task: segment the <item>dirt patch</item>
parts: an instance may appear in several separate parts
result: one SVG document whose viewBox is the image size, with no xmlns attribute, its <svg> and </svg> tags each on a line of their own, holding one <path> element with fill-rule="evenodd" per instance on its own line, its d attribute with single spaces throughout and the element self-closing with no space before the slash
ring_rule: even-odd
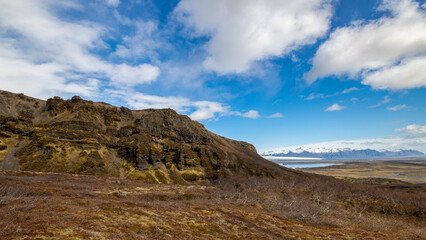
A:
<svg viewBox="0 0 426 240">
<path fill-rule="evenodd" d="M 24 141 L 20 141 L 17 146 L 13 147 L 10 149 L 8 151 L 5 155 L 3 160 L 0 164 L 0 170 L 19 170 L 19 160 L 15 155 L 15 153 L 27 145 L 30 142 L 27 140 L 22 140 Z"/>
</svg>

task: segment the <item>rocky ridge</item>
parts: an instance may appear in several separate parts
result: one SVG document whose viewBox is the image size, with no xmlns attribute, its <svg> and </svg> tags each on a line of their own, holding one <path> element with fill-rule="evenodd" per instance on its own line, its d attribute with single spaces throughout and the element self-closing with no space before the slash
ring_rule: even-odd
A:
<svg viewBox="0 0 426 240">
<path fill-rule="evenodd" d="M 201 124 L 184 115 L 180 115 L 170 109 L 131 110 L 125 107 L 117 107 L 104 103 L 88 101 L 76 96 L 69 100 L 65 100 L 58 97 L 51 98 L 45 101 L 0 90 L 0 168 L 4 170 L 20 170 L 115 176 L 161 183 L 182 183 L 207 181 L 216 179 L 221 176 L 240 175 L 248 176 L 257 175 L 261 176 L 298 175 L 296 171 L 288 170 L 266 160 L 257 154 L 254 146 L 248 143 L 224 138 L 209 131 Z"/>
</svg>

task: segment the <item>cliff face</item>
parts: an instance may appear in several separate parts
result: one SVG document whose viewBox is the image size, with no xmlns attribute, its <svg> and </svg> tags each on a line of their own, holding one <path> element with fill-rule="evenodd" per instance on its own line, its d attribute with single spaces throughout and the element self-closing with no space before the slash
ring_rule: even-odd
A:
<svg viewBox="0 0 426 240">
<path fill-rule="evenodd" d="M 176 183 L 197 182 L 216 179 L 220 176 L 239 175 L 260 175 L 269 176 L 297 174 L 273 164 L 259 156 L 251 144 L 232 140 L 219 136 L 205 129 L 203 125 L 170 109 L 131 110 L 124 107 L 119 108 L 103 103 L 87 101 L 77 97 L 67 100 L 56 97 L 44 101 L 23 95 L 0 91 L 0 169 L 59 172 L 116 176 L 162 183 Z"/>
</svg>

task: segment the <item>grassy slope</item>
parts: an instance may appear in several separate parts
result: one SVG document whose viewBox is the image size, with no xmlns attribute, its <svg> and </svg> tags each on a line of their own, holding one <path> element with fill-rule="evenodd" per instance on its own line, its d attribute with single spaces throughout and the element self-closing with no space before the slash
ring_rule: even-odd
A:
<svg viewBox="0 0 426 240">
<path fill-rule="evenodd" d="M 420 239 L 425 238 L 425 190 L 389 190 L 383 187 L 375 187 L 353 184 L 327 177 L 319 178 L 314 181 L 299 182 L 268 178 L 230 179 L 219 181 L 212 185 L 161 185 L 108 177 L 84 176 L 55 174 L 3 171 L 0 176 L 0 239 L 43 239 L 47 238 L 60 239 Z"/>
</svg>

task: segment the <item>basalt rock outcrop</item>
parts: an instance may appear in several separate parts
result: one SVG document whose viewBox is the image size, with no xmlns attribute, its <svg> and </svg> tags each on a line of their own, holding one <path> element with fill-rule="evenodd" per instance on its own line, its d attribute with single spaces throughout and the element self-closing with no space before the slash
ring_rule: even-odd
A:
<svg viewBox="0 0 426 240">
<path fill-rule="evenodd" d="M 283 175 L 294 175 L 298 173 L 285 169 L 264 159 L 257 154 L 255 149 L 251 144 L 221 137 L 205 129 L 203 125 L 170 109 L 131 110 L 124 107 L 117 107 L 104 103 L 88 101 L 76 96 L 69 100 L 65 100 L 58 97 L 51 98 L 45 101 L 0 90 L 0 170 L 20 170 L 116 176 L 162 183 L 180 183 L 210 181 L 222 176 L 239 175 L 249 176 L 254 175 L 272 176 Z"/>
</svg>

